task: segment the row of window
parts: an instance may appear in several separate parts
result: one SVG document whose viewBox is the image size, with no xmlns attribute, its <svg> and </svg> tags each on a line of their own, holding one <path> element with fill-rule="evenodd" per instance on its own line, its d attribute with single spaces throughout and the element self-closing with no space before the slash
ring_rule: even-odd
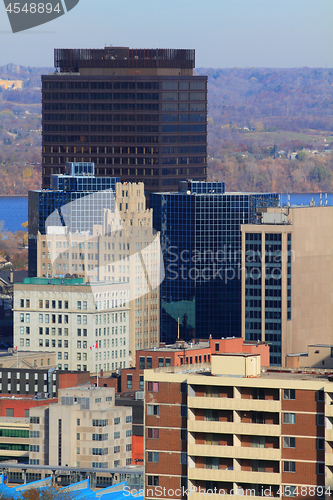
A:
<svg viewBox="0 0 333 500">
<path fill-rule="evenodd" d="M 144 82 L 136 81 L 123 81 L 125 82 L 117 81 L 113 82 L 107 81 L 94 81 L 90 82 L 80 81 L 52 81 L 48 82 L 43 82 L 43 90 L 66 89 L 96 89 L 100 90 L 113 89 L 129 90 L 133 89 L 146 90 L 159 90 L 159 81 L 142 81 Z M 172 80 L 166 81 L 162 81 L 162 89 L 165 90 L 206 90 L 206 82 L 202 80 L 195 80 L 193 79 L 188 81 L 178 81 Z"/>
<path fill-rule="evenodd" d="M 157 101 L 161 98 L 159 92 L 144 92 L 140 93 L 130 92 L 43 92 L 43 101 L 45 102 L 44 109 L 46 109 L 47 103 L 44 101 L 66 100 L 70 101 L 77 100 L 100 100 L 104 101 L 117 100 L 139 100 L 137 101 L 146 100 Z M 161 92 L 162 101 L 189 101 L 196 100 L 205 101 L 206 99 L 206 92 Z"/>
<path fill-rule="evenodd" d="M 57 309 L 55 308 L 62 309 L 68 309 L 69 305 L 68 301 L 64 301 L 60 300 L 56 301 L 57 300 L 48 300 L 42 301 L 44 300 L 39 300 L 39 308 L 43 308 L 50 309 L 48 308 Z M 20 299 L 20 307 L 30 308 L 30 299 Z M 45 259 L 45 252 L 44 254 L 43 253 Z M 48 258 L 50 258 L 50 253 L 49 256 Z"/>
</svg>

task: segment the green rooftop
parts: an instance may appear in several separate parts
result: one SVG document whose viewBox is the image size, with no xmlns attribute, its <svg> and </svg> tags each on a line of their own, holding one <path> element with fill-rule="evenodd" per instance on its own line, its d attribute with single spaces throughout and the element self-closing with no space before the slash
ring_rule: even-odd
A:
<svg viewBox="0 0 333 500">
<path fill-rule="evenodd" d="M 85 285 L 84 278 L 54 278 L 34 277 L 30 277 L 28 278 L 24 278 L 23 283 L 23 284 L 40 285 L 63 285 L 67 286 L 78 285 Z"/>
</svg>

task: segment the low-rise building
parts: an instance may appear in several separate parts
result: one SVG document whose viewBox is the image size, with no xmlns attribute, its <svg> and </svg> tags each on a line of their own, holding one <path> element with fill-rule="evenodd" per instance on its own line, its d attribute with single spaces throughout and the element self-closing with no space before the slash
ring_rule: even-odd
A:
<svg viewBox="0 0 333 500">
<path fill-rule="evenodd" d="M 132 408 L 115 406 L 115 392 L 113 388 L 100 388 L 87 386 L 59 390 L 59 402 L 48 406 L 30 409 L 30 439 L 29 462 L 36 465 L 65 465 L 86 468 L 104 468 L 123 467 L 132 463 Z"/>
<path fill-rule="evenodd" d="M 144 391 L 144 369 L 159 368 L 174 366 L 189 365 L 197 365 L 202 363 L 211 362 L 211 354 L 222 353 L 259 353 L 261 357 L 261 366 L 269 366 L 269 345 L 264 342 L 257 342 L 245 341 L 239 337 L 228 337 L 228 338 L 201 340 L 197 339 L 193 342 L 189 342 L 179 341 L 174 344 L 168 345 L 161 343 L 159 347 L 155 347 L 152 349 L 140 350 L 136 352 L 136 361 L 135 368 L 124 369 L 121 373 L 121 392 L 134 391 Z"/>
<path fill-rule="evenodd" d="M 20 463 L 28 463 L 29 459 L 29 417 L 15 417 L 15 418 L 11 417 L 0 417 L 0 461 L 4 462 L 8 460 L 14 460 Z"/>
<path fill-rule="evenodd" d="M 286 359 L 286 366 L 289 368 L 308 368 L 312 367 L 331 371 L 333 368 L 333 344 L 314 344 L 308 346 L 308 350 L 306 352 L 290 354 L 287 354 Z"/>
</svg>

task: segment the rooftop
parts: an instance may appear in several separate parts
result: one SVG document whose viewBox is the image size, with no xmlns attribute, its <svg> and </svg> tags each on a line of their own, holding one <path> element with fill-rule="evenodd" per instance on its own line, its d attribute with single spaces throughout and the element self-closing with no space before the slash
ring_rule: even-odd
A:
<svg viewBox="0 0 333 500">
<path fill-rule="evenodd" d="M 32 277 L 28 278 L 24 278 L 23 283 L 23 284 L 40 285 L 63 285 L 67 286 L 78 285 L 85 285 L 88 283 L 85 283 L 83 278 L 51 278 L 35 277 Z"/>
<path fill-rule="evenodd" d="M 170 68 L 193 69 L 195 65 L 195 49 L 131 49 L 128 47 L 106 47 L 102 49 L 54 49 L 54 64 L 55 68 L 59 68 L 61 73 L 66 72 L 78 72 L 80 68 Z"/>
</svg>

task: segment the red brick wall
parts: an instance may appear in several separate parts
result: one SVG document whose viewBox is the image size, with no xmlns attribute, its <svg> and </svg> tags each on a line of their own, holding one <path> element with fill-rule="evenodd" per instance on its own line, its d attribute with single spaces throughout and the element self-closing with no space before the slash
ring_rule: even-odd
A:
<svg viewBox="0 0 333 500">
<path fill-rule="evenodd" d="M 9 399 L 6 399 L 3 397 L 0 398 L 0 417 L 6 417 L 6 408 L 14 409 L 14 417 L 25 417 L 25 410 L 34 407 L 47 405 L 53 403 L 55 403 L 59 400 L 56 398 L 44 400 L 36 400 L 31 397 L 31 399 L 23 399 L 25 400 L 19 399 L 12 399 L 9 395 Z"/>
<path fill-rule="evenodd" d="M 59 382 L 59 389 L 73 387 L 75 387 L 79 385 L 88 383 L 89 382 L 90 374 L 89 372 L 85 372 L 81 371 L 83 372 L 70 373 L 72 372 L 63 373 L 59 373 L 58 378 Z"/>
<path fill-rule="evenodd" d="M 284 424 L 282 420 L 281 431 L 282 435 L 291 436 L 297 435 L 310 436 L 324 436 L 324 427 L 317 427 L 316 423 L 317 419 L 317 414 L 295 413 L 295 424 Z"/>
<path fill-rule="evenodd" d="M 187 403 L 187 395 L 181 392 L 181 384 L 177 383 L 172 383 L 160 382 L 158 392 L 150 392 L 146 390 L 145 397 L 146 426 L 145 445 L 145 466 L 146 474 L 159 477 L 159 487 L 174 490 L 180 489 L 181 481 L 181 476 L 186 476 L 187 472 L 187 465 L 181 463 L 181 451 L 186 452 L 187 448 L 187 441 L 181 441 L 181 428 L 187 429 L 187 417 L 181 417 L 181 405 Z M 181 490 L 176 494 L 166 493 L 162 495 L 153 494 L 146 491 L 146 496 L 150 497 L 175 498 L 181 498 Z M 159 404 L 159 415 L 147 415 L 147 404 Z M 154 427 L 159 429 L 159 439 L 152 439 L 147 437 L 147 428 Z M 155 451 L 159 453 L 159 459 L 158 463 L 150 462 L 147 461 L 148 451 Z M 152 488 L 146 486 L 148 490 Z"/>
</svg>

